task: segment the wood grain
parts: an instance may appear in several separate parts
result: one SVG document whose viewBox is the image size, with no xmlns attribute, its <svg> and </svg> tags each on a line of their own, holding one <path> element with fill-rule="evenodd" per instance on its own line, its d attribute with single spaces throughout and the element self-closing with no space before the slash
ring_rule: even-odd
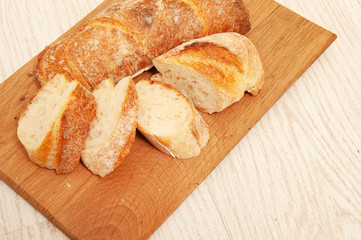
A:
<svg viewBox="0 0 361 240">
<path fill-rule="evenodd" d="M 253 230 L 252 232 L 252 227 L 248 227 L 250 234 L 249 236 L 255 236 L 254 234 L 256 233 Z M 291 184 L 290 190 L 291 189 L 293 189 L 293 191 L 295 191 L 299 188 L 298 186 L 300 185 L 296 185 L 296 187 L 294 186 Z M 227 196 L 231 196 L 235 193 L 233 192 L 228 192 L 231 193 Z M 357 132 L 352 135 L 356 137 L 357 137 Z M 236 156 L 235 159 L 236 159 L 241 160 L 242 158 L 240 159 L 240 158 Z M 259 168 L 263 165 L 260 164 L 256 167 Z M 238 194 L 239 196 L 242 196 L 240 195 L 242 193 L 240 190 Z M 286 169 L 287 171 L 287 166 L 286 168 L 282 168 L 281 170 L 285 170 Z M 302 158 L 297 159 L 299 158 L 295 159 L 298 160 L 302 161 Z M 252 146 L 249 146 L 247 143 L 246 146 L 252 148 Z M 256 183 L 256 185 L 252 185 L 254 186 L 257 186 L 257 184 L 258 181 L 254 182 Z M 201 201 L 198 202 L 202 202 L 205 200 L 202 201 L 202 199 L 197 199 Z M 242 235 L 236 235 L 238 234 L 234 235 L 233 236 L 242 236 Z M 250 169 L 250 172 L 252 172 L 252 168 L 248 168 Z M 279 192 L 285 194 L 285 192 L 281 191 Z M 245 199 L 248 199 L 247 196 L 244 196 Z M 200 225 L 205 227 L 205 224 L 202 224 Z M 255 148 L 257 149 L 262 150 L 262 148 Z M 286 174 L 285 178 L 287 179 L 288 176 Z M 297 198 L 297 195 L 295 198 L 296 200 L 300 198 Z M 250 180 L 247 178 L 242 180 L 248 180 L 246 179 Z M 233 234 L 237 233 L 237 231 L 235 232 L 233 232 Z M 233 235 L 230 234 L 232 233 L 228 233 L 231 235 L 228 236 L 232 236 Z M 299 115 L 299 117 L 302 117 L 302 115 Z M 211 184 L 207 184 L 211 186 L 213 185 Z M 210 212 L 214 212 L 212 209 Z M 246 166 L 251 167 L 253 166 L 249 166 L 248 165 Z M 298 150 L 296 149 L 292 148 L 294 149 L 293 150 Z M 267 184 L 264 186 L 267 187 Z M 285 110 L 289 110 L 291 109 L 287 109 Z M 291 213 L 291 217 L 292 219 L 292 215 Z M 294 113 L 294 109 L 293 112 L 291 113 Z M 287 115 L 286 118 L 284 119 L 287 119 Z M 244 161 L 240 161 L 243 162 L 244 164 Z M 302 175 L 301 173 L 300 177 Z M 291 187 L 293 186 L 294 187 L 293 188 Z M 252 193 L 252 191 L 250 191 L 251 193 Z M 197 207 L 194 208 L 197 209 Z M 255 208 L 256 210 L 258 209 L 256 208 Z M 263 211 L 259 212 L 262 213 L 262 212 Z M 254 232 L 253 233 L 253 234 L 250 233 Z M 244 235 L 244 236 L 248 236 L 246 235 Z M 244 185 L 243 188 L 245 187 Z M 258 199 L 257 197 L 256 200 Z M 246 206 L 248 205 L 243 205 Z M 268 232 L 263 232 L 266 233 Z M 291 106 L 293 106 L 292 104 Z M 277 124 L 276 126 L 278 126 Z M 244 149 L 243 151 L 245 151 Z M 297 152 L 299 151 L 295 151 Z M 272 169 L 274 169 L 273 167 Z M 357 186 L 356 184 L 355 186 Z M 236 189 L 238 189 L 237 187 Z M 251 195 L 253 194 L 251 194 L 249 194 Z M 303 195 L 302 193 L 301 195 Z M 256 202 L 258 202 L 257 200 Z M 241 210 L 240 212 L 242 212 Z M 282 220 L 284 220 L 283 218 Z M 245 222 L 247 222 L 246 220 Z M 284 229 L 283 227 L 282 229 Z M 217 230 L 219 230 L 218 228 Z M 260 234 L 259 236 L 261 236 Z M 282 117 L 282 114 L 281 115 Z M 297 131 L 296 132 L 297 134 Z M 277 168 L 276 169 L 277 171 Z M 252 174 L 251 175 L 252 177 Z M 268 174 L 267 175 L 268 177 Z M 297 180 L 297 177 L 296 178 Z M 262 201 L 261 202 L 262 204 Z M 238 208 L 239 210 L 239 207 Z M 227 222 L 227 219 L 226 220 Z"/>
</svg>

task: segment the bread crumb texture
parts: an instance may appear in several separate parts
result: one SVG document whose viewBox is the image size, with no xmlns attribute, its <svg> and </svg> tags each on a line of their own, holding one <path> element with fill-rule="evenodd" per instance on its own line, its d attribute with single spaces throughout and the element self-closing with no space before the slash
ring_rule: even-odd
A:
<svg viewBox="0 0 361 240">
<path fill-rule="evenodd" d="M 172 156 L 180 158 L 188 158 L 197 156 L 205 145 L 209 138 L 208 130 L 204 121 L 194 107 L 183 94 L 167 84 L 145 80 L 137 82 L 136 87 L 139 98 L 139 113 L 138 128 L 148 140 L 156 146 L 160 150 Z"/>
<path fill-rule="evenodd" d="M 30 101 L 27 107 L 21 115 L 19 122 L 17 134 L 19 139 L 27 151 L 31 160 L 39 166 L 51 169 L 56 169 L 57 173 L 64 173 L 71 172 L 79 162 L 80 154 L 84 147 L 84 143 L 89 131 L 90 122 L 95 118 L 96 106 L 93 95 L 77 81 L 71 81 L 66 75 L 60 74 L 55 76 L 52 80 L 45 84 Z"/>
<path fill-rule="evenodd" d="M 247 91 L 254 95 L 260 91 L 264 81 L 264 72 L 261 60 L 255 46 L 246 37 L 236 33 L 220 33 L 198 39 L 192 40 L 175 48 L 153 60 L 154 65 L 161 74 L 156 75 L 153 80 L 160 81 L 171 85 L 180 91 L 190 99 L 199 110 L 210 113 L 221 111 L 233 103 L 240 100 L 243 96 L 245 91 Z"/>
<path fill-rule="evenodd" d="M 112 79 L 105 80 L 97 86 L 93 92 L 95 98 L 98 105 L 96 117 L 91 123 L 90 132 L 85 144 L 85 149 L 82 154 L 82 162 L 94 173 L 103 177 L 113 171 L 122 162 L 129 152 L 135 137 L 138 114 L 138 100 L 134 84 L 131 78 L 127 77 L 120 81 L 116 86 Z"/>
</svg>

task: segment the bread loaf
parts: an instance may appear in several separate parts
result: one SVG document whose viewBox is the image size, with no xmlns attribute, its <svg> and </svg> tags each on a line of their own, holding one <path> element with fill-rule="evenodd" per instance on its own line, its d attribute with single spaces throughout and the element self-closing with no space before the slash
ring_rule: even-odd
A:
<svg viewBox="0 0 361 240">
<path fill-rule="evenodd" d="M 103 81 L 94 89 L 93 94 L 97 103 L 97 112 L 96 117 L 91 124 L 90 132 L 85 144 L 85 148 L 81 156 L 83 163 L 94 173 L 103 177 L 111 172 L 118 167 L 128 154 L 133 142 L 135 138 L 137 124 L 138 110 L 138 101 L 134 83 L 130 77 L 126 77 L 115 86 L 112 79 L 108 79 Z"/>
<path fill-rule="evenodd" d="M 142 80 L 135 84 L 139 99 L 139 111 L 138 130 L 156 147 L 161 151 L 171 156 L 183 159 L 197 156 L 209 140 L 209 134 L 206 124 L 201 116 L 190 102 L 178 91 L 167 84 L 146 80 Z"/>
<path fill-rule="evenodd" d="M 22 114 L 19 120 L 17 133 L 19 139 L 24 146 L 31 160 L 39 166 L 51 169 L 56 169 L 56 173 L 67 173 L 72 171 L 78 163 L 80 159 L 80 155 L 84 147 L 85 138 L 88 136 L 90 124 L 96 113 L 96 105 L 93 95 L 77 81 L 71 81 L 64 75 L 56 75 L 53 79 L 43 86 L 35 96 L 30 100 L 29 104 Z"/>
<path fill-rule="evenodd" d="M 50 80 L 53 76 L 59 73 L 66 74 L 71 78 L 80 82 L 90 89 L 109 77 L 113 78 L 117 82 L 126 76 L 138 74 L 152 66 L 152 59 L 186 41 L 219 32 L 238 32 L 243 34 L 249 31 L 250 27 L 248 12 L 241 0 L 125 0 L 111 6 L 99 14 L 72 35 L 46 48 L 39 57 L 37 68 L 37 77 L 43 84 Z"/>
<path fill-rule="evenodd" d="M 256 48 L 248 38 L 237 33 L 219 33 L 198 39 L 192 40 L 181 45 L 154 59 L 153 62 L 160 74 L 155 75 L 152 79 L 172 85 L 190 99 L 199 110 L 209 113 L 217 112 L 221 111 L 233 103 L 241 99 L 245 91 L 254 95 L 259 92 L 264 82 L 264 72 L 261 60 Z"/>
</svg>

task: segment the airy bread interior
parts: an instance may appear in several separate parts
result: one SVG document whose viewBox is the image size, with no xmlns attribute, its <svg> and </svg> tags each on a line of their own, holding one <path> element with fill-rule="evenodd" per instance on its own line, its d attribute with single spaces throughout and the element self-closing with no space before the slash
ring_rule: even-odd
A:
<svg viewBox="0 0 361 240">
<path fill-rule="evenodd" d="M 153 76 L 152 80 L 154 80 L 169 84 L 183 93 L 187 98 L 191 100 L 196 107 L 201 110 L 208 109 L 218 109 L 222 108 L 223 102 L 221 94 L 217 89 L 215 84 L 212 82 L 205 76 L 194 70 L 193 68 L 172 61 L 170 62 L 155 62 L 157 70 L 162 74 L 157 74 Z"/>
<path fill-rule="evenodd" d="M 141 80 L 136 85 L 139 101 L 139 107 L 138 128 L 143 135 L 156 147 L 161 151 L 171 156 L 183 159 L 194 157 L 200 154 L 201 150 L 206 144 L 209 138 L 208 128 L 202 117 L 196 110 L 191 102 L 179 91 L 167 84 L 148 80 Z"/>
<path fill-rule="evenodd" d="M 18 136 L 24 146 L 30 149 L 37 149 L 42 143 L 47 134 L 50 130 L 52 125 L 65 109 L 68 102 L 71 98 L 69 97 L 79 83 L 75 81 L 68 81 L 64 75 L 56 75 L 48 84 L 44 85 L 43 89 L 35 96 L 20 120 L 18 130 Z"/>
<path fill-rule="evenodd" d="M 89 134 L 85 144 L 85 149 L 89 149 L 97 147 L 103 144 L 110 138 L 112 133 L 116 127 L 118 123 L 126 97 L 127 90 L 131 80 L 129 77 L 122 80 L 115 86 L 115 85 L 112 79 L 108 79 L 101 82 L 93 92 L 95 98 L 97 103 L 97 109 L 96 118 L 92 121 Z"/>
<path fill-rule="evenodd" d="M 177 136 L 178 132 L 183 131 L 186 128 L 193 117 L 193 113 L 187 101 L 182 94 L 177 91 L 173 91 L 166 87 L 160 84 L 152 84 L 148 81 L 141 81 L 136 84 L 136 89 L 138 93 L 140 109 L 138 123 L 149 132 L 157 136 L 166 138 L 168 137 Z"/>
<path fill-rule="evenodd" d="M 258 93 L 263 85 L 264 77 L 263 67 L 257 50 L 251 41 L 242 35 L 235 33 L 219 33 L 202 38 L 193 40 L 183 44 L 152 60 L 154 65 L 160 73 L 155 76 L 151 79 L 169 84 L 180 91 L 190 99 L 197 109 L 208 113 L 219 112 L 235 102 L 240 100 L 246 91 L 254 95 Z"/>
</svg>

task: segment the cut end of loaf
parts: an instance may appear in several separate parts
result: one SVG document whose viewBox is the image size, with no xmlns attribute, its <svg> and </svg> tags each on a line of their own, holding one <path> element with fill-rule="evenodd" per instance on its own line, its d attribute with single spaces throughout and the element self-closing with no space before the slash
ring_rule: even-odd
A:
<svg viewBox="0 0 361 240">
<path fill-rule="evenodd" d="M 185 96 L 171 86 L 153 81 L 143 80 L 136 83 L 136 88 L 139 98 L 139 113 L 138 128 L 147 139 L 157 147 L 160 151 L 179 158 L 188 158 L 196 156 L 200 153 L 201 149 L 208 140 L 209 136 L 207 127 L 203 120 L 193 106 Z"/>
<path fill-rule="evenodd" d="M 165 62 L 157 64 L 157 69 L 160 73 L 155 75 L 150 79 L 168 84 L 177 89 L 189 99 L 194 105 L 198 110 L 209 113 L 217 112 L 222 110 L 224 106 L 224 97 L 217 87 L 214 83 L 209 81 L 209 79 L 192 68 L 180 64 L 174 63 Z"/>
<path fill-rule="evenodd" d="M 160 73 L 154 79 L 171 85 L 191 99 L 195 106 L 200 110 L 210 113 L 222 111 L 224 108 L 241 99 L 246 91 L 252 94 L 257 94 L 263 85 L 264 75 L 263 67 L 257 51 L 254 45 L 246 37 L 236 33 L 220 33 L 198 39 L 192 40 L 175 48 L 153 60 L 153 63 Z"/>
</svg>

